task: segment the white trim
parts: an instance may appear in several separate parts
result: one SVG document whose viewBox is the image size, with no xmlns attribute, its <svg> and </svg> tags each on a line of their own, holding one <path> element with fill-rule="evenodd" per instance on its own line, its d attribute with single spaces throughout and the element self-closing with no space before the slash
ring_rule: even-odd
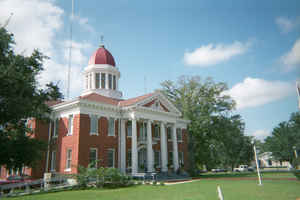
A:
<svg viewBox="0 0 300 200">
<path fill-rule="evenodd" d="M 56 150 L 55 150 L 51 152 L 51 158 L 50 171 L 54 171 L 55 173 L 56 169 Z M 55 160 L 53 159 L 55 156 Z"/>
<path fill-rule="evenodd" d="M 90 156 L 91 150 L 96 150 L 96 157 L 95 162 L 96 160 L 95 167 L 96 169 L 98 164 L 97 162 L 98 158 L 98 148 L 94 147 L 91 147 L 89 150 L 89 165 L 90 163 Z"/>
<path fill-rule="evenodd" d="M 68 131 L 67 136 L 72 136 L 73 135 L 73 131 L 74 127 L 73 129 L 74 123 L 74 115 L 72 114 L 70 114 L 68 118 Z"/>
<path fill-rule="evenodd" d="M 113 164 L 112 168 L 115 168 L 115 148 L 108 148 L 107 150 L 107 154 L 110 150 L 111 151 L 113 152 Z M 107 166 L 110 167 L 112 166 Z M 108 158 L 109 160 L 109 157 Z"/>
<path fill-rule="evenodd" d="M 72 168 L 71 164 L 72 166 L 72 155 L 73 151 L 72 153 L 72 148 L 67 148 L 66 153 L 66 167 L 64 171 L 71 171 L 71 166 Z M 71 151 L 70 159 L 69 157 L 68 159 L 69 151 L 70 149 Z M 68 166 L 68 162 L 70 161 L 70 166 Z"/>
</svg>

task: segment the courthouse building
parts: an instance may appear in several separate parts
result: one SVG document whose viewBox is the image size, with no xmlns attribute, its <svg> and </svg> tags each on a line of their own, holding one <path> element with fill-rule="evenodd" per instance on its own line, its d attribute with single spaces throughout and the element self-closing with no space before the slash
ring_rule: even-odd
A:
<svg viewBox="0 0 300 200">
<path fill-rule="evenodd" d="M 172 170 L 176 171 L 180 167 L 188 168 L 188 158 L 187 141 L 188 137 L 187 128 L 188 121 L 181 118 L 181 113 L 161 92 L 154 92 L 126 100 L 122 98 L 122 93 L 119 86 L 120 72 L 111 53 L 102 45 L 95 52 L 91 57 L 87 66 L 84 70 L 84 89 L 82 95 L 74 99 L 60 102 L 48 102 L 53 110 L 51 117 L 52 121 L 48 124 L 33 119 L 29 121 L 29 125 L 34 131 L 34 136 L 48 142 L 49 146 L 45 159 L 41 161 L 40 165 L 31 169 L 25 169 L 25 173 L 37 178 L 42 177 L 44 172 L 71 173 L 76 173 L 79 165 L 86 166 L 98 159 L 97 166 L 112 167 L 119 168 L 121 172 L 127 173 L 167 171 Z M 9 174 L 3 166 L 1 172 L 1 178 L 5 177 Z"/>
</svg>

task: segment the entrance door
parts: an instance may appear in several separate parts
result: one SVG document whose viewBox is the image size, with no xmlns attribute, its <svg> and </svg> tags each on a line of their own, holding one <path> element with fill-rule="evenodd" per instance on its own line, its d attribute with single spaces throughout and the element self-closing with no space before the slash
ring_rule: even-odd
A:
<svg viewBox="0 0 300 200">
<path fill-rule="evenodd" d="M 138 167 L 140 172 L 146 172 L 147 162 L 146 148 L 143 148 L 139 150 L 138 153 Z"/>
</svg>

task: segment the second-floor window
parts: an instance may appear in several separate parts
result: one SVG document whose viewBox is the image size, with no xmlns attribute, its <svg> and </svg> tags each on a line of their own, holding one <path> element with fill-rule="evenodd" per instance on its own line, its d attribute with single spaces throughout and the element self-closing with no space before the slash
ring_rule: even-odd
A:
<svg viewBox="0 0 300 200">
<path fill-rule="evenodd" d="M 160 137 L 160 126 L 156 124 L 154 127 L 154 137 L 159 139 Z"/>
<path fill-rule="evenodd" d="M 130 137 L 132 136 L 132 123 L 133 122 L 129 121 L 127 123 L 127 136 Z"/>
<path fill-rule="evenodd" d="M 91 115 L 90 118 L 90 135 L 98 135 L 98 119 L 97 115 Z"/>
<path fill-rule="evenodd" d="M 115 122 L 114 118 L 109 118 L 108 125 L 108 136 L 115 136 Z"/>
<path fill-rule="evenodd" d="M 176 129 L 177 135 L 177 141 L 181 142 L 182 140 L 182 129 L 178 128 Z"/>
<path fill-rule="evenodd" d="M 73 133 L 73 115 L 69 115 L 68 122 L 68 135 L 72 135 Z"/>
<path fill-rule="evenodd" d="M 57 137 L 58 136 L 59 126 L 59 118 L 57 118 L 56 120 L 55 118 L 54 124 L 54 128 L 53 137 Z"/>
</svg>

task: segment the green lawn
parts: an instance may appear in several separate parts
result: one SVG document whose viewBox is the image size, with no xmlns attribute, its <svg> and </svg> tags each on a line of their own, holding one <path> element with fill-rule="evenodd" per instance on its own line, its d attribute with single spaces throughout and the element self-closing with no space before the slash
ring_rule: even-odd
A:
<svg viewBox="0 0 300 200">
<path fill-rule="evenodd" d="M 100 199 L 109 200 L 129 200 L 133 199 L 150 200 L 218 200 L 216 191 L 217 185 L 221 185 L 225 200 L 295 200 L 300 197 L 300 181 L 276 180 L 263 180 L 263 186 L 258 186 L 256 180 L 236 180 L 232 179 L 228 180 L 220 179 L 204 179 L 206 178 L 190 183 L 163 186 L 154 186 L 144 185 L 127 188 L 117 189 L 90 190 L 58 192 L 54 193 L 36 195 L 13 198 L 9 199 L 26 200 L 84 200 L 96 200 Z M 271 177 L 275 177 L 280 174 L 267 174 Z M 291 175 L 287 173 L 283 174 L 287 176 Z"/>
</svg>

